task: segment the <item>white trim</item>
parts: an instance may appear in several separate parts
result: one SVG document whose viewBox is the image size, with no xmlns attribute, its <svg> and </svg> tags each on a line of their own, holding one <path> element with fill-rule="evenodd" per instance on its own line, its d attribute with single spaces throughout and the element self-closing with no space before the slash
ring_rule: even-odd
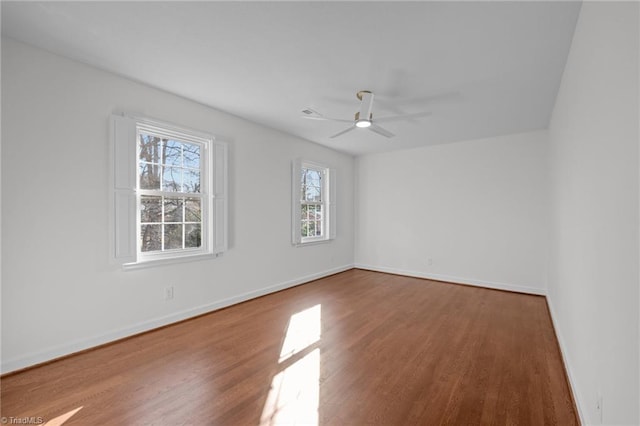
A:
<svg viewBox="0 0 640 426">
<path fill-rule="evenodd" d="M 291 195 L 292 193 L 291 204 L 292 211 L 291 220 L 291 231 L 292 243 L 295 247 L 301 243 L 300 221 L 301 219 L 301 207 L 300 203 L 301 195 L 301 189 L 300 180 L 302 159 L 297 158 L 291 161 Z"/>
<path fill-rule="evenodd" d="M 395 268 L 380 266 L 375 266 L 355 263 L 355 268 L 407 276 L 434 280 L 468 285 L 486 288 L 510 291 L 514 292 L 546 296 L 546 290 L 539 288 L 506 283 L 495 282 L 468 278 L 459 277 L 406 270 Z"/>
<path fill-rule="evenodd" d="M 321 238 L 317 238 L 319 239 L 307 240 L 303 242 L 292 244 L 297 248 L 311 246 L 322 244 L 331 243 L 334 239 Z"/>
<path fill-rule="evenodd" d="M 554 328 L 560 350 L 563 363 L 566 373 L 568 377 L 569 385 L 573 394 L 573 398 L 577 409 L 578 421 L 579 424 L 587 424 L 585 412 L 580 403 L 583 400 L 576 385 L 575 374 L 572 373 L 572 370 L 568 360 L 565 340 L 562 333 L 556 318 L 555 310 L 551 299 L 548 295 L 546 298 L 549 310 L 553 328 Z"/>
<path fill-rule="evenodd" d="M 160 257 L 156 259 L 151 259 L 141 260 L 136 262 L 126 263 L 122 265 L 122 269 L 126 271 L 161 266 L 179 263 L 184 263 L 205 260 L 211 260 L 223 255 L 223 253 L 204 253 L 198 250 L 197 252 L 190 254 L 184 252 L 180 252 L 171 257 Z"/>
<path fill-rule="evenodd" d="M 109 212 L 109 244 L 110 248 L 109 263 L 116 265 L 136 260 L 136 228 L 135 223 L 136 211 L 135 180 L 136 172 L 134 164 L 131 160 L 136 155 L 135 146 L 135 124 L 129 118 L 113 115 L 109 117 L 109 201 L 110 205 Z"/>
<path fill-rule="evenodd" d="M 145 321 L 126 327 L 108 332 L 97 336 L 75 340 L 71 342 L 51 347 L 44 350 L 27 354 L 8 360 L 2 360 L 0 372 L 4 374 L 52 360 L 124 338 L 128 337 L 200 315 L 281 290 L 285 289 L 348 270 L 353 268 L 353 264 L 349 264 L 286 281 L 234 296 L 229 298 L 180 311 L 161 317 Z"/>
</svg>

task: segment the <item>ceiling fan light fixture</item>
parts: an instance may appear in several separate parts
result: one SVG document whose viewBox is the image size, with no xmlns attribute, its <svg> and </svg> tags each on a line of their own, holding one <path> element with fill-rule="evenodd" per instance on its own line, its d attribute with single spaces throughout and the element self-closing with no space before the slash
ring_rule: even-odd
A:
<svg viewBox="0 0 640 426">
<path fill-rule="evenodd" d="M 369 114 L 365 115 L 365 117 L 369 116 L 369 119 L 363 118 L 359 118 L 361 117 L 360 112 L 355 113 L 355 118 L 354 123 L 356 127 L 361 128 L 366 128 L 371 126 L 372 122 L 371 120 L 372 116 Z"/>
</svg>

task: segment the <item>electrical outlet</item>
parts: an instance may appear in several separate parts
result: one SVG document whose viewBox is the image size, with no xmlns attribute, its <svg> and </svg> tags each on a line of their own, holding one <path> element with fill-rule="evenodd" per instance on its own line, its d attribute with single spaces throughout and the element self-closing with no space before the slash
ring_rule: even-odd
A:
<svg viewBox="0 0 640 426">
<path fill-rule="evenodd" d="M 433 260 L 432 258 L 428 258 L 427 263 L 430 266 L 434 265 L 433 264 Z"/>
<path fill-rule="evenodd" d="M 603 423 L 603 397 L 601 393 L 597 391 L 596 398 L 596 409 L 598 416 L 600 425 L 601 424 Z"/>
<path fill-rule="evenodd" d="M 174 288 L 173 286 L 169 286 L 165 288 L 164 297 L 165 300 L 170 300 L 174 298 Z"/>
</svg>

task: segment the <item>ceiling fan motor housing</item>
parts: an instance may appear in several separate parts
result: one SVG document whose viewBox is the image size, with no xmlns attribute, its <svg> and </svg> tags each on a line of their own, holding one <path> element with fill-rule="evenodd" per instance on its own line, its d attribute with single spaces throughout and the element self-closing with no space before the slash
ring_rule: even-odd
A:
<svg viewBox="0 0 640 426">
<path fill-rule="evenodd" d="M 355 118 L 355 125 L 362 128 L 369 127 L 372 123 L 372 111 L 374 94 L 369 91 L 361 91 L 357 93 L 357 96 L 361 101 L 360 111 L 356 113 Z"/>
<path fill-rule="evenodd" d="M 358 99 L 358 100 L 362 101 L 364 94 L 372 94 L 372 92 L 367 90 L 364 90 L 357 92 L 356 95 Z"/>
</svg>

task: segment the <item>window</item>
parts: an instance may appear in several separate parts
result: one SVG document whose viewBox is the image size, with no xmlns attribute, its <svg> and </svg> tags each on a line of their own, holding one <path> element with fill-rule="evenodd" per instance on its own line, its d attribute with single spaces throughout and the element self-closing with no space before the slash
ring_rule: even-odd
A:
<svg viewBox="0 0 640 426">
<path fill-rule="evenodd" d="M 170 251 L 197 250 L 202 248 L 202 232 L 207 230 L 207 221 L 203 221 L 203 211 L 207 207 L 203 202 L 201 190 L 205 188 L 201 179 L 205 177 L 206 156 L 201 156 L 206 152 L 209 141 L 198 141 L 193 138 L 170 136 L 156 130 L 139 125 L 137 130 L 138 170 L 138 199 L 139 215 L 138 222 L 140 239 L 139 246 L 140 253 L 147 254 L 165 253 Z"/>
<path fill-rule="evenodd" d="M 180 260 L 187 260 L 218 255 L 226 250 L 226 199 L 227 145 L 215 140 L 213 136 L 146 119 L 120 116 L 112 116 L 112 131 L 113 231 L 113 255 L 115 260 L 126 268 Z"/>
<path fill-rule="evenodd" d="M 325 211 L 324 204 L 325 197 L 323 188 L 324 182 L 323 176 L 325 173 L 326 169 L 311 168 L 313 166 L 303 165 L 301 172 L 301 235 L 302 239 L 321 238 L 325 235 L 324 216 Z"/>
<path fill-rule="evenodd" d="M 324 165 L 298 160 L 293 162 L 293 175 L 292 179 L 293 193 L 293 244 L 298 245 L 308 243 L 325 241 L 335 238 L 335 172 Z"/>
</svg>

